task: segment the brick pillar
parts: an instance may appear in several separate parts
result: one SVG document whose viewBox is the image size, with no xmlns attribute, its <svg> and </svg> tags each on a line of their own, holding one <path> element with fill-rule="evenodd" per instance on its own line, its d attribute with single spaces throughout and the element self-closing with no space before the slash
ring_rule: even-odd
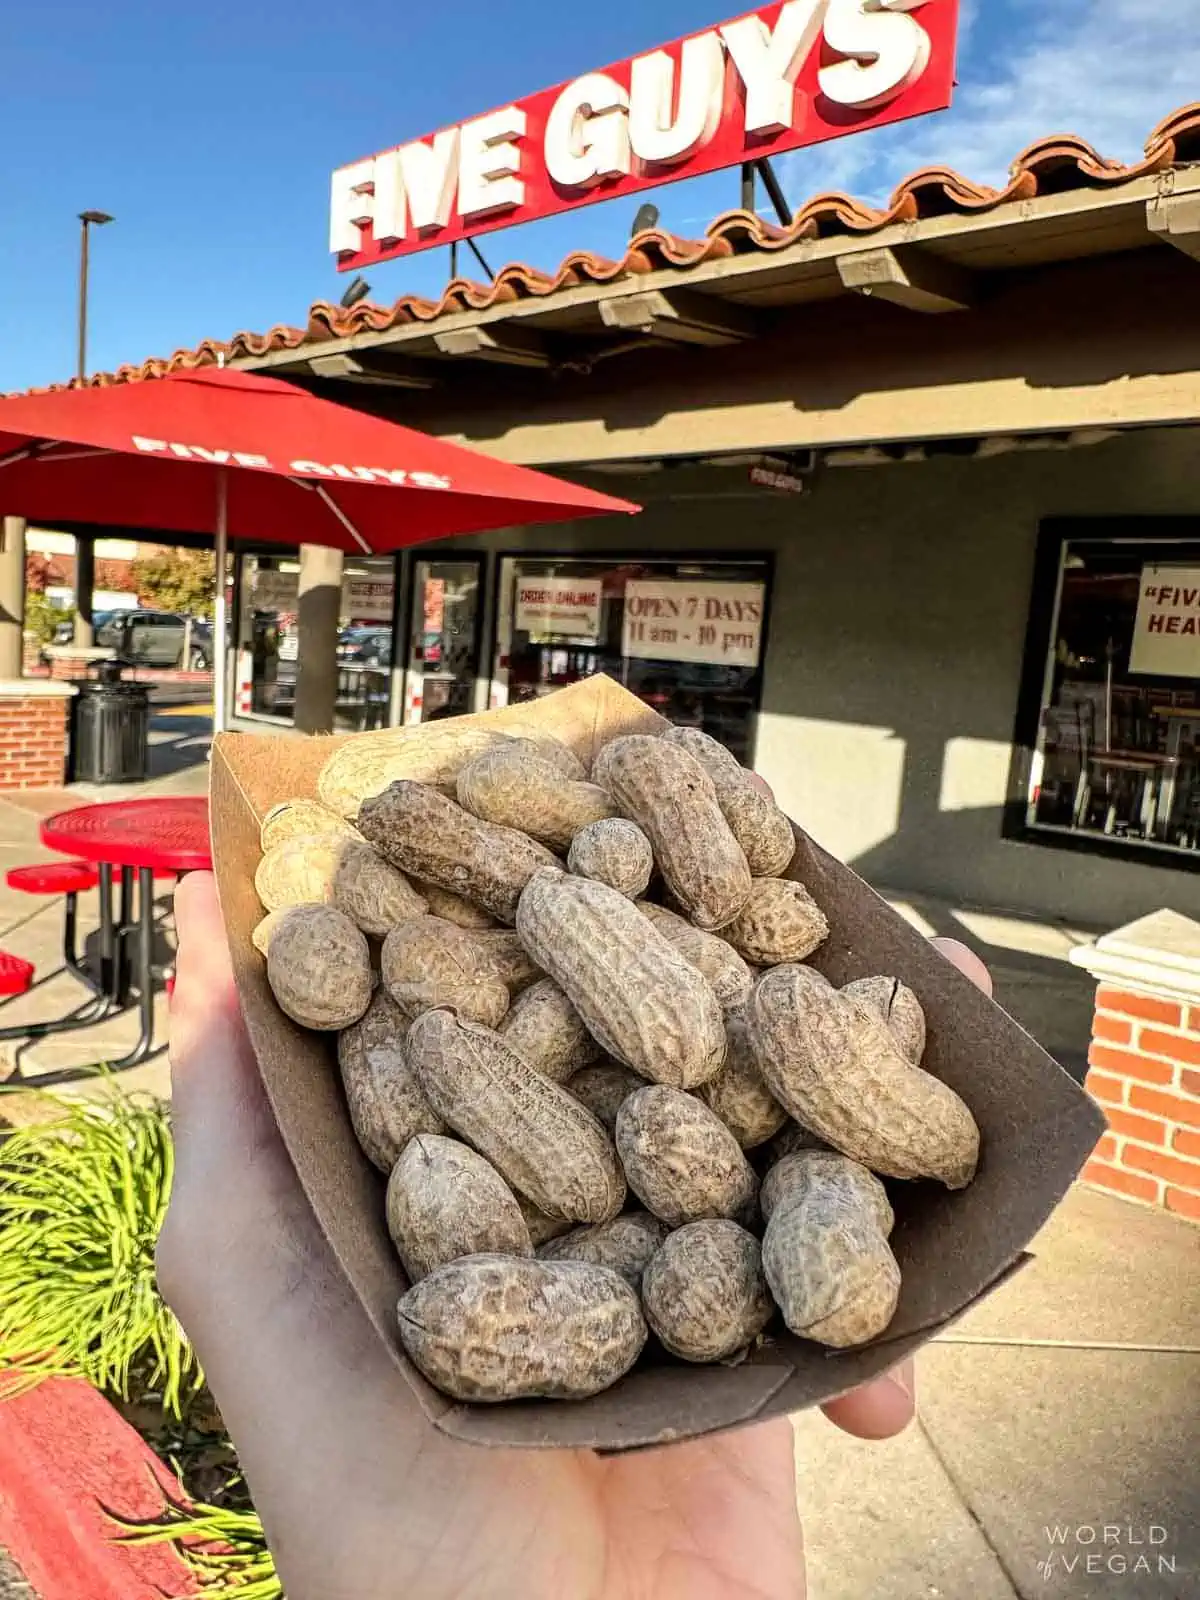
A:
<svg viewBox="0 0 1200 1600">
<path fill-rule="evenodd" d="M 61 788 L 65 781 L 68 746 L 70 702 L 76 691 L 72 686 L 43 679 L 31 680 L 0 680 L 0 790 Z"/>
<path fill-rule="evenodd" d="M 1200 1222 L 1200 924 L 1171 911 L 1161 911 L 1102 938 L 1096 945 L 1075 950 L 1071 959 L 1098 979 L 1087 1087 L 1107 1116 L 1109 1128 L 1082 1175 L 1084 1182 Z"/>
</svg>

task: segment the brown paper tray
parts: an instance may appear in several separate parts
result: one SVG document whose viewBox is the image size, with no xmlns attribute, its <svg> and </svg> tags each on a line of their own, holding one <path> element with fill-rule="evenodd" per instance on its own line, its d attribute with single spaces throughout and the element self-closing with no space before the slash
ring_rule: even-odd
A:
<svg viewBox="0 0 1200 1600">
<path fill-rule="evenodd" d="M 809 886 L 829 916 L 832 937 L 812 962 L 838 984 L 860 975 L 898 975 L 914 989 L 924 1005 L 930 1033 L 925 1065 L 966 1099 L 982 1130 L 979 1176 L 966 1191 L 953 1195 L 935 1184 L 892 1185 L 898 1217 L 893 1244 L 904 1278 L 898 1313 L 883 1342 L 836 1356 L 787 1334 L 770 1340 L 740 1367 L 642 1364 L 613 1389 L 584 1403 L 533 1402 L 494 1406 L 456 1405 L 431 1388 L 407 1361 L 397 1338 L 395 1308 L 408 1286 L 384 1225 L 383 1179 L 359 1152 L 344 1105 L 331 1038 L 309 1034 L 285 1019 L 273 1000 L 251 933 L 262 914 L 253 886 L 261 816 L 280 800 L 314 794 L 318 771 L 340 740 L 225 734 L 216 739 L 211 772 L 212 835 L 219 889 L 245 1018 L 281 1134 L 320 1225 L 356 1293 L 431 1422 L 447 1434 L 479 1444 L 624 1450 L 689 1438 L 821 1404 L 892 1367 L 987 1295 L 1021 1265 L 1026 1248 L 1061 1200 L 1103 1131 L 1103 1117 L 1090 1099 L 1032 1038 L 941 956 L 858 877 L 800 833 L 791 875 Z M 555 734 L 588 761 L 601 744 L 621 733 L 657 731 L 665 725 L 657 715 L 609 678 L 596 677 L 537 702 L 471 718 L 515 731 L 525 728 Z"/>
</svg>

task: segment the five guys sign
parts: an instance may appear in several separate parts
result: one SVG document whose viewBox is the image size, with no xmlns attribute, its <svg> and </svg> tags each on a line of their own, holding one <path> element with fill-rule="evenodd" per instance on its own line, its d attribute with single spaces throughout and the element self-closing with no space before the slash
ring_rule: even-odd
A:
<svg viewBox="0 0 1200 1600">
<path fill-rule="evenodd" d="M 948 107 L 952 95 L 959 0 L 782 0 L 664 47 L 334 172 L 330 245 L 343 271 L 668 183 Z"/>
</svg>

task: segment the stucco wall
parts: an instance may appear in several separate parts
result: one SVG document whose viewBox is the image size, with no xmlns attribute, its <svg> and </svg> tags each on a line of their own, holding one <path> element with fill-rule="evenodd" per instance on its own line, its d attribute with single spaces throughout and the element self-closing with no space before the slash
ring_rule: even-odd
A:
<svg viewBox="0 0 1200 1600">
<path fill-rule="evenodd" d="M 1054 515 L 1200 514 L 1200 434 L 1166 430 L 1130 435 L 1083 451 L 827 471 L 809 498 L 751 494 L 738 470 L 659 474 L 643 480 L 606 477 L 604 486 L 646 501 L 647 511 L 634 522 L 491 536 L 492 550 L 771 550 L 777 562 L 758 764 L 793 813 L 819 840 L 879 884 L 1107 927 L 1166 904 L 1200 916 L 1200 876 L 1005 841 L 1001 829 L 1039 520 Z"/>
</svg>

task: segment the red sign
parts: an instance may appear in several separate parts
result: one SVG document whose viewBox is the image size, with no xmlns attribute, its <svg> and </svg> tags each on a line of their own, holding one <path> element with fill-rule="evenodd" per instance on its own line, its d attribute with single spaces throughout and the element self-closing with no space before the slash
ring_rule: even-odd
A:
<svg viewBox="0 0 1200 1600">
<path fill-rule="evenodd" d="M 747 15 L 338 170 L 333 175 L 330 243 L 341 271 L 351 269 L 810 145 L 948 107 L 952 95 L 959 0 L 779 0 Z"/>
</svg>

